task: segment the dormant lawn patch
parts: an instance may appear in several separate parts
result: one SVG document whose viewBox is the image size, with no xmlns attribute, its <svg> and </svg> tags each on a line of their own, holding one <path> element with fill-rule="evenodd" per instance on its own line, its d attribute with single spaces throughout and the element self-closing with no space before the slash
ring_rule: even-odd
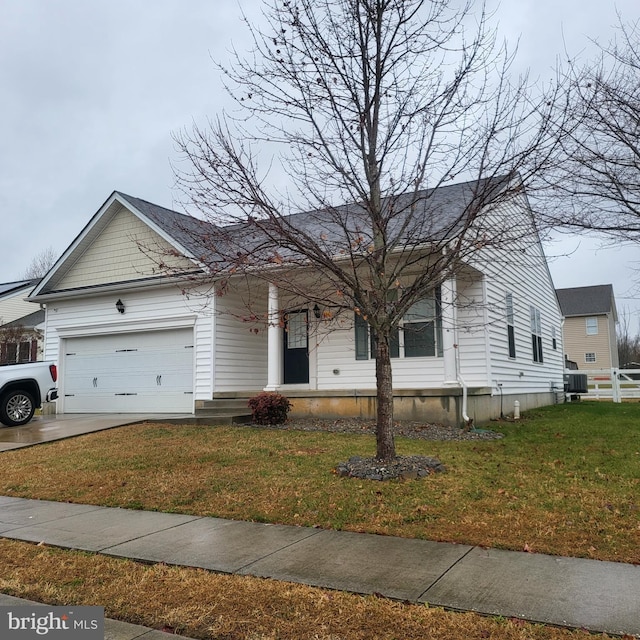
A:
<svg viewBox="0 0 640 640">
<path fill-rule="evenodd" d="M 429 441 L 398 438 L 400 455 L 427 455 L 440 459 L 448 471 L 415 480 L 372 481 L 338 476 L 334 471 L 337 463 L 356 455 L 367 457 L 375 454 L 375 439 L 369 435 L 256 429 L 248 427 L 201 427 L 155 424 L 130 426 L 2 454 L 0 494 L 25 497 L 357 531 L 635 563 L 640 563 L 640 405 L 584 403 L 577 405 L 559 405 L 534 412 L 519 422 L 495 425 L 506 437 L 493 441 Z"/>
</svg>

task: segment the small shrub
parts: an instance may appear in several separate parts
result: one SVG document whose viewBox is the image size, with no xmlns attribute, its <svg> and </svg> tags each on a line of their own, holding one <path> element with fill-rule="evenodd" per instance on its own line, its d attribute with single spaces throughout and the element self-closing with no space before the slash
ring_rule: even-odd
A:
<svg viewBox="0 0 640 640">
<path fill-rule="evenodd" d="M 287 419 L 287 415 L 292 406 L 288 398 L 280 394 L 272 392 L 262 392 L 248 401 L 248 405 L 252 412 L 252 419 L 256 424 L 267 425 L 283 424 Z"/>
</svg>

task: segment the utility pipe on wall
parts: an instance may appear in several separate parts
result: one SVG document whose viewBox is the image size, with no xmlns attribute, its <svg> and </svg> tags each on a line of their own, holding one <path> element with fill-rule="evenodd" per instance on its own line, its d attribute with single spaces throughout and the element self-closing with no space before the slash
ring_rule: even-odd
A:
<svg viewBox="0 0 640 640">
<path fill-rule="evenodd" d="M 462 409 L 462 417 L 466 425 L 471 429 L 473 420 L 469 417 L 467 413 L 468 391 L 466 383 L 460 374 L 457 375 L 457 380 L 461 387 L 463 392 Z"/>
</svg>

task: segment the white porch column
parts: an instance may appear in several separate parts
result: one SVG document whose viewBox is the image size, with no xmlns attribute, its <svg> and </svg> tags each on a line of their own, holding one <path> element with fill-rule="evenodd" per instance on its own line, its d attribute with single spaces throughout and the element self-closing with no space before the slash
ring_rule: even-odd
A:
<svg viewBox="0 0 640 640">
<path fill-rule="evenodd" d="M 457 384 L 457 336 L 456 283 L 455 276 L 444 281 L 441 287 L 442 327 L 442 341 L 444 365 L 444 385 Z"/>
<path fill-rule="evenodd" d="M 278 289 L 276 285 L 269 283 L 268 304 L 268 375 L 267 386 L 263 389 L 266 391 L 275 391 L 280 387 L 282 379 L 282 328 L 280 325 L 280 318 Z"/>
</svg>

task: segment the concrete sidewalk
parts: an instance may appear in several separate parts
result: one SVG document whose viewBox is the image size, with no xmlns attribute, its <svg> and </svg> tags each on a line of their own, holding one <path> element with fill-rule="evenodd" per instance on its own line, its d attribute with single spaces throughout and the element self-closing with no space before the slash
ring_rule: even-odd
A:
<svg viewBox="0 0 640 640">
<path fill-rule="evenodd" d="M 152 562 L 198 567 L 214 571 L 264 577 L 365 594 L 377 593 L 394 599 L 556 625 L 585 628 L 591 631 L 640 636 L 640 566 L 506 551 L 444 543 L 288 526 L 234 521 L 203 517 L 0 497 L 0 536 Z"/>
</svg>

